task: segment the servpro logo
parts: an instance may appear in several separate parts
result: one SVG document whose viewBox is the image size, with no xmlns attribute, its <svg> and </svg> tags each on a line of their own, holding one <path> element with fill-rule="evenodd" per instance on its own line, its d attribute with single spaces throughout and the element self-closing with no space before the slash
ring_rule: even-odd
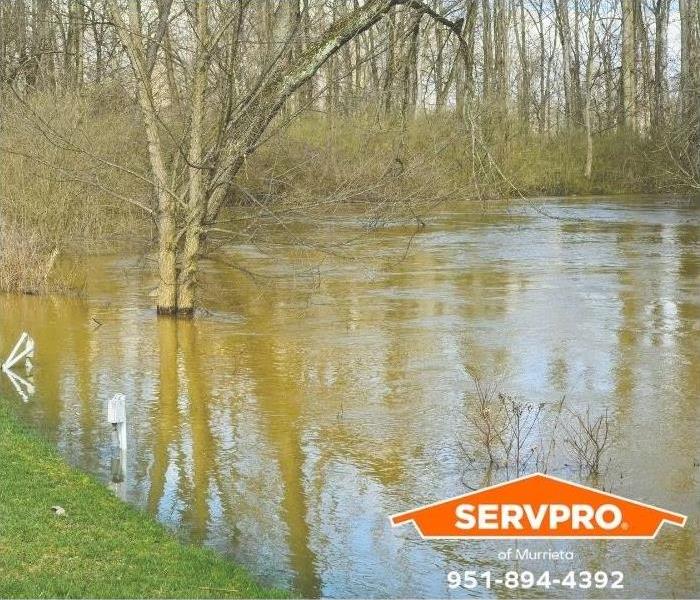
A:
<svg viewBox="0 0 700 600">
<path fill-rule="evenodd" d="M 412 521 L 423 538 L 453 538 L 472 539 L 495 538 L 604 538 L 608 539 L 623 538 L 650 539 L 655 537 L 664 522 L 684 527 L 686 516 L 547 475 L 536 473 L 460 496 L 391 516 L 394 527 Z"/>
</svg>

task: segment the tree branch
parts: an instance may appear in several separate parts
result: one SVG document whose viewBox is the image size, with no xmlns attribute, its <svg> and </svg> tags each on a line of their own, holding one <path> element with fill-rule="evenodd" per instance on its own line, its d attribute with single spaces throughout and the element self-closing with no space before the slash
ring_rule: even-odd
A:
<svg viewBox="0 0 700 600">
<path fill-rule="evenodd" d="M 270 122 L 276 115 L 290 96 L 305 83 L 314 76 L 324 63 L 347 43 L 376 24 L 395 6 L 404 6 L 425 14 L 449 28 L 458 38 L 461 44 L 466 44 L 461 31 L 461 20 L 451 21 L 438 13 L 421 0 L 368 0 L 365 4 L 357 8 L 331 26 L 317 43 L 305 51 L 290 66 L 279 61 L 265 85 L 242 103 L 225 127 L 222 145 L 207 155 L 205 162 L 210 163 L 217 161 L 209 189 L 210 199 L 206 218 L 210 223 L 218 215 L 232 180 L 245 158 L 252 150 Z"/>
</svg>

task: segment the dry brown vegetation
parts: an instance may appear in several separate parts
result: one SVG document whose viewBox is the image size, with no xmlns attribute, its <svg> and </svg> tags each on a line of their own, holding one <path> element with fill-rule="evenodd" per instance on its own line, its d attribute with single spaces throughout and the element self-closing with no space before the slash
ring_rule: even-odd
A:
<svg viewBox="0 0 700 600">
<path fill-rule="evenodd" d="M 49 243 L 35 232 L 26 229 L 9 220 L 3 220 L 0 224 L 0 291 L 30 294 L 61 293 L 77 293 L 81 287 L 80 279 L 67 262 L 60 264 L 61 260 L 59 247 Z"/>
<path fill-rule="evenodd" d="M 134 176 L 147 166 L 145 154 L 139 139 L 138 122 L 133 116 L 128 98 L 121 92 L 110 94 L 108 89 L 95 94 L 74 95 L 58 98 L 49 94 L 36 94 L 26 101 L 9 96 L 3 99 L 0 144 L 3 159 L 0 163 L 0 209 L 3 215 L 47 241 L 62 247 L 76 247 L 80 244 L 96 244 L 129 234 L 136 223 L 143 223 L 143 217 L 124 198 L 134 196 L 145 198 L 151 193 L 147 175 L 142 175 L 146 182 Z"/>
<path fill-rule="evenodd" d="M 571 412 L 572 418 L 570 422 L 564 424 L 566 434 L 565 441 L 573 458 L 580 468 L 593 475 L 599 475 L 606 466 L 607 451 L 611 443 L 610 420 L 607 411 L 597 416 L 591 415 L 590 408 L 583 413 Z"/>
<path fill-rule="evenodd" d="M 241 205 L 248 207 L 248 229 L 237 228 L 242 240 L 254 229 L 259 238 L 266 231 L 258 225 L 267 221 L 271 227 L 313 215 L 330 216 L 350 203 L 359 221 L 371 227 L 390 221 L 422 224 L 422 216 L 443 199 L 458 199 L 482 203 L 511 197 L 574 194 L 609 194 L 640 191 L 685 191 L 682 182 L 668 176 L 674 166 L 661 147 L 653 154 L 650 141 L 630 132 L 612 133 L 598 140 L 593 177 L 586 178 L 581 167 L 585 159 L 585 136 L 575 131 L 542 136 L 508 121 L 484 129 L 448 114 L 426 114 L 407 121 L 378 118 L 376 111 L 332 118 L 312 115 L 275 123 L 270 137 L 244 165 L 227 201 L 228 210 Z M 0 289 L 36 293 L 67 290 L 69 286 L 44 277 L 42 265 L 56 247 L 63 258 L 87 252 L 108 251 L 136 238 L 150 243 L 157 228 L 154 219 L 146 217 L 138 205 L 151 206 L 153 191 L 137 113 L 127 92 L 117 87 L 105 87 L 86 93 L 58 98 L 48 94 L 34 94 L 31 99 L 5 98 L 0 143 L 4 158 L 0 163 L 0 208 L 15 240 L 15 230 L 27 232 L 21 247 L 5 247 L 0 262 L 4 275 Z M 174 115 L 162 132 L 175 136 L 184 126 Z M 25 261 L 17 257 L 29 250 L 26 239 L 41 243 Z M 230 231 L 224 217 L 221 231 Z"/>
<path fill-rule="evenodd" d="M 113 251 L 120 243 L 147 234 L 149 225 L 135 207 L 114 194 L 143 196 L 150 193 L 148 185 L 112 166 L 116 161 L 137 169 L 145 167 L 144 153 L 134 136 L 138 136 L 137 122 L 129 117 L 128 100 L 123 94 L 109 94 L 104 90 L 101 96 L 74 96 L 58 99 L 48 94 L 37 94 L 25 102 L 11 96 L 3 98 L 0 144 L 3 159 L 0 163 L 0 219 L 2 230 L 0 248 L 0 291 L 34 294 L 55 293 L 79 293 L 82 286 L 82 277 L 71 265 L 84 253 Z"/>
<path fill-rule="evenodd" d="M 544 136 L 521 128 L 516 121 L 490 125 L 487 133 L 480 126 L 455 119 L 452 115 L 421 115 L 408 123 L 379 121 L 372 113 L 329 120 L 316 117 L 299 119 L 275 135 L 274 141 L 261 147 L 251 159 L 243 178 L 259 192 L 328 198 L 340 192 L 339 199 L 373 200 L 385 194 L 427 200 L 438 198 L 462 198 L 468 201 L 536 196 L 670 192 L 687 193 L 691 189 L 687 182 L 670 176 L 673 163 L 662 141 L 644 138 L 632 132 L 612 132 L 598 138 L 592 178 L 586 178 L 584 172 L 586 149 L 585 134 L 576 130 Z"/>
</svg>

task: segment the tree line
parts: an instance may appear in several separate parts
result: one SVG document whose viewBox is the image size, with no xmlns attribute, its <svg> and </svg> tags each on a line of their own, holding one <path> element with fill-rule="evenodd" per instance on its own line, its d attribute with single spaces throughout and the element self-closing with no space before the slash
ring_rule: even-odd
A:
<svg viewBox="0 0 700 600">
<path fill-rule="evenodd" d="M 623 125 L 645 131 L 665 124 L 677 111 L 687 116 L 697 111 L 700 43 L 700 3 L 696 0 L 434 0 L 430 2 L 375 2 L 355 0 L 208 0 L 140 0 L 135 3 L 113 3 L 108 0 L 4 0 L 0 5 L 0 82 L 26 89 L 73 90 L 115 79 L 129 79 L 123 71 L 129 52 L 120 36 L 119 20 L 135 9 L 141 25 L 147 70 L 158 81 L 160 102 L 177 104 L 188 97 L 196 66 L 198 18 L 204 18 L 211 62 L 207 84 L 225 99 L 249 92 L 282 53 L 294 58 L 319 40 L 322 32 L 369 5 L 386 18 L 365 24 L 349 43 L 344 43 L 326 60 L 317 79 L 300 91 L 296 104 L 342 114 L 379 102 L 386 112 L 412 116 L 418 111 L 464 110 L 467 102 L 481 101 L 514 112 L 525 126 L 545 131 L 568 126 L 585 127 L 587 111 L 601 127 Z"/>
<path fill-rule="evenodd" d="M 117 86 L 130 92 L 139 111 L 148 158 L 148 178 L 153 194 L 147 203 L 132 200 L 156 222 L 158 237 L 158 311 L 163 314 L 191 314 L 196 304 L 198 264 L 204 240 L 221 218 L 245 161 L 266 139 L 271 123 L 286 123 L 303 113 L 314 112 L 331 121 L 360 113 L 405 124 L 427 114 L 444 113 L 485 132 L 505 121 L 536 135 L 551 136 L 563 131 L 580 131 L 586 141 L 585 176 L 591 177 L 595 137 L 611 130 L 672 141 L 680 169 L 692 176 L 700 171 L 700 0 L 1 0 L 0 5 L 0 79 L 3 101 L 25 101 L 36 93 L 64 96 Z"/>
</svg>

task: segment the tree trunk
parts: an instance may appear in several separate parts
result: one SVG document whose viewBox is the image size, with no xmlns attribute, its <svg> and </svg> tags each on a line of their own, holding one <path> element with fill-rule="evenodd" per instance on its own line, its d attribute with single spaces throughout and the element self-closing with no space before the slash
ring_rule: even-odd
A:
<svg viewBox="0 0 700 600">
<path fill-rule="evenodd" d="M 555 0 L 555 6 L 557 29 L 562 49 L 562 75 L 564 91 L 565 115 L 570 126 L 580 126 L 577 120 L 576 98 L 575 87 L 572 77 L 574 71 L 573 64 L 573 46 L 569 15 L 569 10 L 568 3 L 564 0 Z"/>
<path fill-rule="evenodd" d="M 494 15 L 494 39 L 495 59 L 494 64 L 496 100 L 504 110 L 507 105 L 508 90 L 509 78 L 509 63 L 508 26 L 509 12 L 506 0 L 496 0 L 494 6 L 495 10 Z"/>
<path fill-rule="evenodd" d="M 205 211 L 205 173 L 203 161 L 204 156 L 203 147 L 204 106 L 207 84 L 208 56 L 207 46 L 209 38 L 208 25 L 208 0 L 197 0 L 195 12 L 196 18 L 196 36 L 197 42 L 192 87 L 192 98 L 190 136 L 190 146 L 188 158 L 189 170 L 189 195 L 182 256 L 182 265 L 178 290 L 177 308 L 180 314 L 192 315 L 194 311 L 198 269 L 198 262 L 202 233 L 202 222 Z"/>
<path fill-rule="evenodd" d="M 71 89 L 76 90 L 81 87 L 83 80 L 83 49 L 84 27 L 84 11 L 83 0 L 69 0 L 68 7 L 68 21 L 67 39 L 65 53 L 65 66 L 66 78 L 68 85 Z"/>
<path fill-rule="evenodd" d="M 435 92 L 435 106 L 437 112 L 442 112 L 446 104 L 446 87 L 444 83 L 444 58 L 445 42 L 442 35 L 443 32 L 441 27 L 435 24 L 435 38 L 436 50 L 433 68 L 433 76 Z M 436 10 L 439 10 L 439 3 L 436 3 Z"/>
<path fill-rule="evenodd" d="M 663 127 L 665 120 L 664 112 L 666 107 L 667 97 L 666 65 L 667 61 L 667 38 L 669 15 L 669 0 L 656 0 L 654 7 L 655 33 L 654 50 L 654 72 L 653 107 L 652 126 L 656 129 Z"/>
<path fill-rule="evenodd" d="M 518 111 L 521 124 L 526 131 L 529 127 L 530 91 L 531 84 L 530 81 L 530 68 L 527 50 L 526 30 L 527 28 L 525 16 L 524 0 L 519 0 L 517 6 L 514 1 L 512 9 L 514 35 L 516 42 L 520 65 L 520 73 L 518 89 Z"/>
<path fill-rule="evenodd" d="M 417 100 L 418 72 L 418 36 L 420 28 L 421 13 L 417 13 L 413 17 L 409 27 L 408 46 L 408 50 L 405 54 L 404 60 L 403 79 L 404 86 L 401 110 L 402 114 L 402 121 L 405 123 L 407 119 L 414 117 L 416 108 Z"/>
<path fill-rule="evenodd" d="M 117 32 L 126 50 L 135 75 L 137 98 L 141 110 L 153 179 L 153 185 L 158 207 L 157 221 L 158 231 L 158 271 L 159 277 L 157 299 L 157 313 L 165 315 L 177 314 L 177 231 L 175 215 L 175 200 L 167 185 L 167 171 L 163 157 L 162 145 L 158 128 L 158 118 L 154 104 L 151 77 L 147 67 L 143 39 L 140 11 L 138 0 L 128 0 L 128 26 L 122 18 L 121 11 L 116 0 L 108 0 L 111 17 L 117 25 Z"/>
<path fill-rule="evenodd" d="M 592 85 L 593 64 L 595 35 L 595 28 L 598 15 L 598 0 L 590 0 L 588 15 L 588 53 L 586 62 L 585 83 L 585 109 L 584 116 L 586 133 L 587 147 L 585 170 L 585 177 L 590 180 L 592 175 L 593 153 L 592 120 L 592 96 L 593 92 Z"/>
<path fill-rule="evenodd" d="M 489 102 L 493 95 L 493 77 L 494 49 L 492 39 L 492 25 L 491 10 L 489 0 L 482 0 L 482 36 L 483 58 L 483 98 L 484 102 Z"/>
<path fill-rule="evenodd" d="M 385 114 L 389 114 L 393 105 L 393 95 L 396 47 L 396 43 L 397 33 L 396 34 L 397 22 L 395 10 L 391 10 L 389 16 L 387 23 L 387 44 L 385 74 L 383 85 L 383 106 Z"/>
<path fill-rule="evenodd" d="M 641 82 L 637 84 L 638 90 L 636 106 L 636 128 L 646 132 L 649 128 L 651 117 L 650 111 L 652 95 L 651 87 L 652 79 L 652 69 L 649 38 L 648 33 L 647 26 L 643 17 L 643 8 L 641 0 L 635 0 L 636 41 L 638 46 L 639 58 L 638 72 L 641 77 Z"/>
<path fill-rule="evenodd" d="M 636 45 L 635 0 L 621 0 L 622 14 L 622 110 L 622 124 L 629 128 L 635 128 L 637 111 L 636 106 Z"/>
</svg>

